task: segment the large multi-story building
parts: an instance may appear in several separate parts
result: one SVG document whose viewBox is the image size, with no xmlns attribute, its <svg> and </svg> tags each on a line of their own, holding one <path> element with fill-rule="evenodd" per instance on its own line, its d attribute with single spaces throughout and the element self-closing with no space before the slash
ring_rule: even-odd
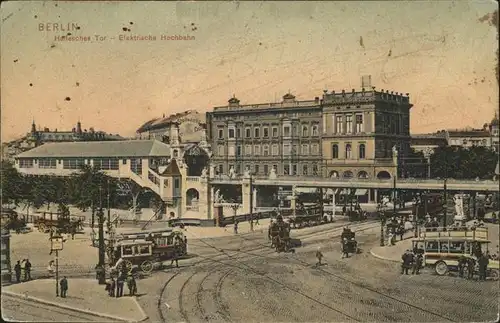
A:
<svg viewBox="0 0 500 323">
<path fill-rule="evenodd" d="M 88 129 L 82 129 L 82 125 L 80 121 L 78 121 L 76 126 L 71 131 L 67 130 L 59 131 L 55 129 L 52 130 L 48 128 L 36 127 L 35 121 L 33 121 L 30 132 L 24 137 L 6 143 L 2 143 L 2 158 L 12 160 L 13 157 L 23 152 L 34 148 L 46 143 L 89 141 L 113 141 L 124 140 L 126 139 L 117 134 L 112 134 L 101 131 L 97 131 L 91 127 Z"/>
<path fill-rule="evenodd" d="M 322 139 L 325 175 L 332 177 L 355 178 L 385 178 L 397 176 L 397 157 L 404 157 L 410 148 L 410 110 L 413 105 L 410 102 L 408 94 L 397 93 L 382 90 L 378 91 L 371 87 L 357 92 L 354 88 L 350 94 L 343 90 L 339 93 L 325 91 L 322 101 L 323 121 L 323 128 Z"/>
<path fill-rule="evenodd" d="M 212 154 L 211 163 L 220 174 L 229 174 L 232 168 L 239 175 L 247 168 L 256 175 L 269 175 L 274 167 L 276 175 L 320 175 L 322 160 L 321 142 L 322 126 L 322 120 L 321 103 L 318 97 L 313 100 L 299 101 L 291 93 L 287 93 L 279 103 L 241 104 L 236 97 L 230 99 L 227 106 L 216 107 L 206 115 L 207 125 L 207 136 L 212 148 Z"/>
</svg>

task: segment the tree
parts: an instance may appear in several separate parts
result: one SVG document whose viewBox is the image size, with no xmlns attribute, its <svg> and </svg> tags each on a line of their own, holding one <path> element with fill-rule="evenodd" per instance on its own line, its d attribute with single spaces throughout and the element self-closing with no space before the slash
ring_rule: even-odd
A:
<svg viewBox="0 0 500 323">
<path fill-rule="evenodd" d="M 1 176 L 1 183 L 0 194 L 2 198 L 2 204 L 13 204 L 17 206 L 22 200 L 22 190 L 21 192 L 22 187 L 23 177 L 17 170 L 11 162 L 7 160 L 2 160 L 0 168 Z"/>
<path fill-rule="evenodd" d="M 423 152 L 411 149 L 406 156 L 402 157 L 400 161 L 400 168 L 399 173 L 401 177 L 408 178 L 412 177 L 415 178 L 427 178 L 427 172 L 428 162 Z"/>
<path fill-rule="evenodd" d="M 137 217 L 137 210 L 139 203 L 139 198 L 140 194 L 144 191 L 143 187 L 140 186 L 134 182 L 130 180 L 122 180 L 117 182 L 117 184 L 118 194 L 124 196 L 129 196 L 131 199 L 130 203 L 131 203 L 130 207 L 134 217 Z"/>
<path fill-rule="evenodd" d="M 431 177 L 462 179 L 473 179 L 477 178 L 484 179 L 489 179 L 493 178 L 496 164 L 498 161 L 498 156 L 496 152 L 485 147 L 474 146 L 470 148 L 456 147 L 444 147 L 436 148 L 431 156 Z"/>
</svg>

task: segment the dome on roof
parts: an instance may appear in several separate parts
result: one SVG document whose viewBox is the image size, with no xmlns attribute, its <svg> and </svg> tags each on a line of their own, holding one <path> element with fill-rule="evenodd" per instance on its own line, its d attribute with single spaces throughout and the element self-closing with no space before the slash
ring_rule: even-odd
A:
<svg viewBox="0 0 500 323">
<path fill-rule="evenodd" d="M 295 96 L 290 93 L 288 93 L 284 95 L 283 98 L 284 100 L 289 99 L 295 99 Z"/>
</svg>

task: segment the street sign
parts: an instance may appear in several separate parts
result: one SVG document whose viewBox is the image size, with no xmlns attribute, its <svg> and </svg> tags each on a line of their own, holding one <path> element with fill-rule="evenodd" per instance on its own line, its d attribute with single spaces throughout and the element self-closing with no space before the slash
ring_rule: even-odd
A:
<svg viewBox="0 0 500 323">
<path fill-rule="evenodd" d="M 63 250 L 63 237 L 59 236 L 53 236 L 51 239 L 51 250 L 55 251 L 56 250 Z"/>
</svg>

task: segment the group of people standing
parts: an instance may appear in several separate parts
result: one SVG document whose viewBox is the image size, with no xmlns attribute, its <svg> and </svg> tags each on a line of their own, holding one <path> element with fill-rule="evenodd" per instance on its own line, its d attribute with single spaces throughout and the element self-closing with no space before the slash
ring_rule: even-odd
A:
<svg viewBox="0 0 500 323">
<path fill-rule="evenodd" d="M 411 274 L 414 275 L 414 274 L 418 275 L 421 268 L 422 268 L 423 264 L 423 257 L 422 253 L 418 252 L 413 252 L 409 249 L 402 255 L 402 259 L 401 274 L 405 274 L 407 275 L 409 274 L 409 270 L 412 269 Z"/>
<path fill-rule="evenodd" d="M 488 255 L 481 252 L 477 258 L 477 262 L 474 258 L 465 256 L 461 256 L 458 261 L 459 277 L 469 279 L 473 279 L 476 266 L 476 262 L 477 263 L 479 275 L 478 280 L 481 281 L 486 281 L 487 273 L 487 268 L 489 263 L 489 259 Z M 465 268 L 467 268 L 467 277 L 464 277 Z"/>
<path fill-rule="evenodd" d="M 129 292 L 129 296 L 133 296 L 137 294 L 137 286 L 136 279 L 132 271 L 128 271 L 124 265 L 116 276 L 112 276 L 106 281 L 106 285 L 105 289 L 110 297 L 114 297 L 118 298 L 123 296 L 123 290 L 126 281 Z"/>
<path fill-rule="evenodd" d="M 15 266 L 14 265 L 14 270 L 16 278 L 16 283 L 20 283 L 21 282 L 21 278 L 23 275 L 24 281 L 32 280 L 31 279 L 31 269 L 32 265 L 29 260 L 30 259 L 24 259 L 21 261 L 18 260 Z"/>
</svg>

